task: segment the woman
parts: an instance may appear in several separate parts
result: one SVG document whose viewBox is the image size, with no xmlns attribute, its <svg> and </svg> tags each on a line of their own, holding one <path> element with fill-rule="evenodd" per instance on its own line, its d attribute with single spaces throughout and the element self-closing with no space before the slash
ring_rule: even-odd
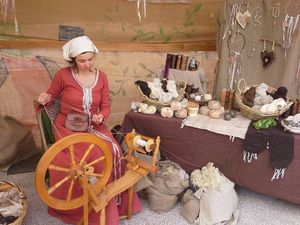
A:
<svg viewBox="0 0 300 225">
<path fill-rule="evenodd" d="M 110 115 L 109 88 L 107 77 L 105 73 L 94 68 L 95 55 L 99 51 L 89 38 L 84 36 L 72 39 L 63 46 L 63 55 L 64 59 L 70 62 L 71 66 L 62 69 L 57 72 L 52 81 L 48 91 L 40 94 L 37 100 L 41 105 L 47 105 L 54 101 L 60 99 L 61 103 L 60 111 L 57 116 L 54 122 L 55 127 L 54 132 L 56 141 L 75 132 L 65 127 L 66 121 L 68 114 L 81 112 L 90 118 L 87 132 L 93 133 L 106 141 L 111 150 L 114 162 L 112 174 L 108 182 L 112 182 L 124 175 L 125 165 L 124 161 L 119 162 L 122 155 L 121 148 L 116 142 L 104 123 Z M 119 224 L 119 216 L 126 215 L 128 202 L 127 191 L 110 200 L 106 208 L 106 224 L 113 225 Z M 49 214 L 58 217 L 66 223 L 74 224 L 79 222 L 83 215 L 83 207 L 72 210 L 66 210 L 62 211 L 51 208 L 48 209 Z M 55 158 L 52 163 L 59 166 L 70 166 L 70 157 L 65 151 L 61 151 Z M 61 199 L 65 199 L 67 195 L 67 191 L 70 184 L 66 183 L 53 193 L 54 197 Z M 64 175 L 60 172 L 50 170 L 50 186 L 54 185 L 62 179 Z M 79 147 L 76 147 L 76 157 L 81 159 L 87 147 L 85 143 L 81 143 Z M 89 216 L 89 223 L 94 225 L 99 224 L 99 214 L 93 211 Z M 141 205 L 136 194 L 134 194 L 133 201 L 133 212 L 137 212 L 141 210 Z M 91 161 L 101 156 L 101 151 L 91 151 L 87 160 Z M 82 190 L 78 183 L 74 188 L 72 198 L 82 195 Z M 99 162 L 95 169 L 100 170 L 102 165 Z"/>
</svg>

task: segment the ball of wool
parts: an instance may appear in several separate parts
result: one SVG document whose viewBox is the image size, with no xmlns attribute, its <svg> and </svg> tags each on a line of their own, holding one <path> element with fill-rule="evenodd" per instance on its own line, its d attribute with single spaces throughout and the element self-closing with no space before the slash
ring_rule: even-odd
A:
<svg viewBox="0 0 300 225">
<path fill-rule="evenodd" d="M 208 102 L 208 108 L 212 110 L 216 110 L 220 109 L 221 105 L 219 101 L 212 100 Z"/>
</svg>

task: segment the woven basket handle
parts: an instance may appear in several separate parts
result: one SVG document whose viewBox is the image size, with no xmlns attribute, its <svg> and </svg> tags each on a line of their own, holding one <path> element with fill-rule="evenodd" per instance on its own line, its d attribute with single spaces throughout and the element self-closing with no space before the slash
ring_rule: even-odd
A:
<svg viewBox="0 0 300 225">
<path fill-rule="evenodd" d="M 239 95 L 242 95 L 246 89 L 247 85 L 246 87 L 246 83 L 245 79 L 240 79 L 237 84 L 237 90 Z"/>
</svg>

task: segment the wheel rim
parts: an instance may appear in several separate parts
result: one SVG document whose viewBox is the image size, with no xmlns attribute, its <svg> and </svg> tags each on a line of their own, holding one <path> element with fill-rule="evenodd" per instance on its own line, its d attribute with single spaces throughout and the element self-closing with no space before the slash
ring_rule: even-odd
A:
<svg viewBox="0 0 300 225">
<path fill-rule="evenodd" d="M 102 173 L 94 173 L 94 175 L 98 177 L 97 183 L 90 185 L 91 190 L 97 195 L 105 186 L 110 176 L 112 168 L 112 157 L 111 152 L 105 141 L 93 134 L 85 133 L 80 133 L 74 134 L 65 137 L 54 144 L 44 153 L 37 166 L 35 176 L 35 184 L 37 192 L 44 203 L 53 208 L 63 210 L 67 210 L 77 208 L 83 205 L 83 195 L 72 199 L 73 186 L 76 181 L 81 182 L 81 179 L 85 176 L 89 176 L 93 171 L 93 166 L 99 162 L 103 163 Z M 65 177 L 48 189 L 45 184 L 45 178 L 47 170 L 61 171 L 65 173 Z M 68 151 L 70 155 L 70 162 L 71 166 L 69 168 L 57 166 L 51 163 L 56 156 L 63 151 Z M 60 199 L 56 198 L 51 195 L 54 191 L 60 188 L 66 181 L 70 183 L 68 191 L 68 194 L 65 199 Z M 86 149 L 85 153 L 81 159 L 75 159 L 74 154 L 75 156 L 76 149 L 74 145 L 82 142 L 86 143 L 90 143 L 89 147 Z M 91 151 L 101 151 L 104 155 L 90 162 L 86 160 Z M 94 147 L 99 147 L 95 150 Z"/>
</svg>

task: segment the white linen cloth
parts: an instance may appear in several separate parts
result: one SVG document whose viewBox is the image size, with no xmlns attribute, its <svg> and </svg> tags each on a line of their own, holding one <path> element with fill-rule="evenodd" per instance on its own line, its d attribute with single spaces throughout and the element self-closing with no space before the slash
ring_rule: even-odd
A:
<svg viewBox="0 0 300 225">
<path fill-rule="evenodd" d="M 176 80 L 174 81 L 178 82 L 182 81 L 186 83 L 184 84 L 192 85 L 194 89 L 195 88 L 199 88 L 198 94 L 205 94 L 207 90 L 206 91 L 206 87 L 204 88 L 205 90 L 203 90 L 202 83 L 206 82 L 203 70 L 192 71 L 184 70 L 186 71 L 174 69 L 169 69 L 169 74 L 168 78 L 171 80 Z"/>
<path fill-rule="evenodd" d="M 237 137 L 245 140 L 245 136 L 251 120 L 243 116 L 238 112 L 236 112 L 236 117 L 228 121 L 226 121 L 222 118 L 218 119 L 213 119 L 207 116 L 199 114 L 195 116 L 191 117 L 187 119 L 183 122 L 183 125 L 200 129 L 208 130 L 209 131 L 220 134 L 227 135 L 231 137 Z"/>
</svg>

